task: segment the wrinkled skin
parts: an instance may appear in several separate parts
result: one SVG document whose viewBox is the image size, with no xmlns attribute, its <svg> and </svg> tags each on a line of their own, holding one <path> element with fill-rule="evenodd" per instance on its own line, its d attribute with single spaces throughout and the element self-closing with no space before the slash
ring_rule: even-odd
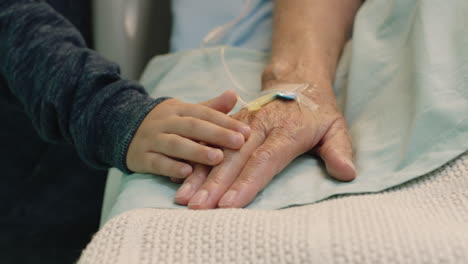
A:
<svg viewBox="0 0 468 264">
<path fill-rule="evenodd" d="M 186 180 L 176 194 L 175 201 L 180 204 L 186 204 L 193 209 L 206 209 L 218 207 L 244 207 L 254 199 L 257 193 L 267 185 L 271 179 L 296 157 L 306 152 L 311 151 L 319 156 L 324 162 L 329 174 L 338 180 L 349 181 L 357 177 L 353 163 L 351 143 L 343 116 L 338 110 L 332 88 L 338 60 L 345 43 L 351 37 L 355 15 L 362 4 L 362 0 L 351 0 L 347 1 L 333 0 L 322 1 L 318 0 L 275 0 L 272 46 L 270 61 L 263 73 L 262 80 L 264 89 L 268 90 L 277 83 L 302 83 L 317 84 L 316 89 L 309 91 L 306 96 L 320 107 L 314 111 L 309 111 L 305 108 L 301 110 L 296 103 L 276 100 L 253 112 L 243 111 L 233 116 L 252 127 L 251 135 L 239 151 L 224 150 L 224 161 L 210 171 L 208 167 L 198 166 Z"/>
<path fill-rule="evenodd" d="M 234 118 L 248 124 L 252 129 L 249 138 L 239 151 L 224 149 L 224 161 L 210 171 L 209 167 L 199 165 L 187 179 L 177 193 L 175 199 L 178 204 L 187 205 L 192 209 L 207 209 L 219 207 L 224 208 L 232 207 L 239 208 L 248 205 L 263 188 L 282 170 L 295 158 L 304 153 L 311 151 L 322 158 L 330 175 L 335 178 L 342 181 L 349 181 L 355 178 L 356 172 L 352 162 L 352 152 L 351 143 L 344 118 L 337 107 L 330 83 L 326 89 L 312 89 L 305 92 L 306 96 L 320 106 L 315 111 L 300 105 L 294 101 L 275 100 L 256 111 L 243 110 L 233 115 Z"/>
</svg>

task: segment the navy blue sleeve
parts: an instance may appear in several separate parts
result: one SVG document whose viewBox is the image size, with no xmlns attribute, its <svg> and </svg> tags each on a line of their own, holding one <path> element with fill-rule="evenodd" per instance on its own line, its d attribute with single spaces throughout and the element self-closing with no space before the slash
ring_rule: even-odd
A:
<svg viewBox="0 0 468 264">
<path fill-rule="evenodd" d="M 149 111 L 166 98 L 152 99 L 138 83 L 122 79 L 117 65 L 106 60 L 93 51 L 87 48 L 84 40 L 76 28 L 46 3 L 36 0 L 0 0 L 0 72 L 12 93 L 20 102 L 24 110 L 32 121 L 35 128 L 42 138 L 50 142 L 74 145 L 82 159 L 95 168 L 106 168 L 113 166 L 128 172 L 126 164 L 126 155 L 129 144 L 137 128 Z"/>
</svg>

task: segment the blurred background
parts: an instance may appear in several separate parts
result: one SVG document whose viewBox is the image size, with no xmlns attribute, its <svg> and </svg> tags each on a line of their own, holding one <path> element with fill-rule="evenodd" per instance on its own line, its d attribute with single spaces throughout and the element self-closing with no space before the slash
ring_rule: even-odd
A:
<svg viewBox="0 0 468 264">
<path fill-rule="evenodd" d="M 25 114 L 12 94 L 8 94 L 0 96 L 0 116 L 4 129 L 0 129 L 0 167 L 4 168 L 0 188 L 0 263 L 75 263 L 81 252 L 98 228 L 107 171 L 97 171 L 86 166 L 70 146 L 52 144 L 41 140 L 33 128 L 30 120 Z M 79 29 L 89 46 L 120 65 L 124 76 L 131 79 L 138 79 L 147 61 L 155 55 L 168 52 L 171 24 L 170 0 L 47 0 L 46 2 L 64 16 Z M 0 76 L 0 88 L 8 92 L 5 80 Z"/>
</svg>

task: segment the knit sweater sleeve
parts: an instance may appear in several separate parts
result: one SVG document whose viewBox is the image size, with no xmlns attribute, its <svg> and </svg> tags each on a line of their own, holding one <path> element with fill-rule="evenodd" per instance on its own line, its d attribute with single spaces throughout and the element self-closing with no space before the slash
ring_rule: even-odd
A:
<svg viewBox="0 0 468 264">
<path fill-rule="evenodd" d="M 43 1 L 33 0 L 0 0 L 0 73 L 6 81 L 9 88 L 33 123 L 34 127 L 42 138 L 50 142 L 70 144 L 76 148 L 81 158 L 95 168 L 105 168 L 112 166 L 128 172 L 125 159 L 128 146 L 137 128 L 149 111 L 166 98 L 152 99 L 139 84 L 121 78 L 118 66 L 106 60 L 93 51 L 87 48 L 85 42 L 76 28 Z"/>
</svg>

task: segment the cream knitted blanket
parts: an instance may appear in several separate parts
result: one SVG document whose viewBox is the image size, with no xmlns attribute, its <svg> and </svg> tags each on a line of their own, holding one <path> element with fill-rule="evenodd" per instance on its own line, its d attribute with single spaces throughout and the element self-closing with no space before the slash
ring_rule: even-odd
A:
<svg viewBox="0 0 468 264">
<path fill-rule="evenodd" d="M 82 255 L 79 263 L 113 264 L 179 263 L 468 263 L 468 154 L 465 154 L 434 172 L 405 184 L 380 193 L 340 196 L 311 205 L 275 211 L 236 209 L 200 211 L 179 210 L 141 209 L 126 212 L 110 220 L 95 236 Z"/>
</svg>

